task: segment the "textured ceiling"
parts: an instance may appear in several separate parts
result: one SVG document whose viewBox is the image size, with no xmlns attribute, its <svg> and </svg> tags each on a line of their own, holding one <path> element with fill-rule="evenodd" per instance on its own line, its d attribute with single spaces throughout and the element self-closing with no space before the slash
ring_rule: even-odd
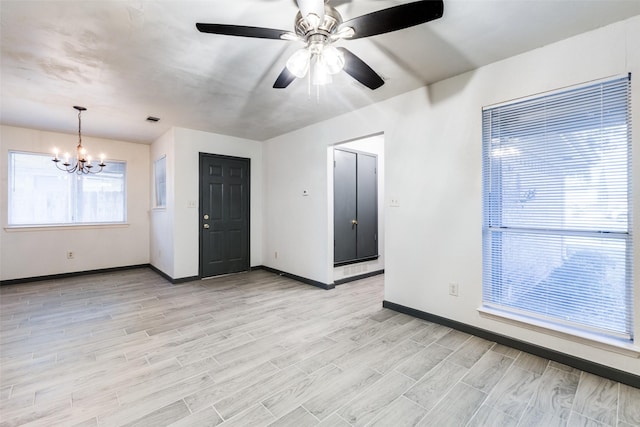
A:
<svg viewBox="0 0 640 427">
<path fill-rule="evenodd" d="M 335 76 L 332 84 L 310 92 L 306 80 L 296 80 L 284 91 L 271 88 L 289 56 L 302 45 L 296 42 L 202 34 L 195 29 L 195 22 L 234 24 L 291 30 L 297 9 L 294 0 L 63 0 L 0 0 L 1 27 L 1 120 L 3 124 L 70 133 L 77 131 L 77 117 L 72 105 L 81 105 L 89 109 L 83 115 L 83 135 L 150 143 L 172 126 L 176 126 L 253 139 L 261 141 L 467 71 L 593 29 L 640 14 L 640 0 L 445 0 L 444 18 L 393 33 L 363 39 L 338 41 L 361 58 L 387 81 L 379 90 L 371 91 L 344 73 Z M 408 1 L 376 0 L 332 0 L 345 20 Z M 161 118 L 159 123 L 146 122 L 147 115 Z"/>
</svg>

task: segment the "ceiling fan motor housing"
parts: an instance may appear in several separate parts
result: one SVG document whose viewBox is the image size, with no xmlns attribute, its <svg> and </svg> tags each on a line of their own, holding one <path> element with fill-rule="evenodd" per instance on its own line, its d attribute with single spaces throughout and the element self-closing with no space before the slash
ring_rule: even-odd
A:
<svg viewBox="0 0 640 427">
<path fill-rule="evenodd" d="M 321 36 L 324 41 L 328 40 L 332 35 L 335 35 L 343 21 L 342 17 L 338 11 L 325 3 L 325 12 L 323 21 L 315 28 L 300 12 L 296 15 L 295 22 L 295 32 L 300 38 L 306 42 L 315 41 L 319 41 L 320 37 L 315 36 Z"/>
</svg>

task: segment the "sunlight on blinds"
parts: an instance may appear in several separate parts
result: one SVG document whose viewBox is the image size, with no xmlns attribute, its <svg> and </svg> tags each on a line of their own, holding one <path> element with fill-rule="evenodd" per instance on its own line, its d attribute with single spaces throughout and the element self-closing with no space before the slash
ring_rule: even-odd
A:
<svg viewBox="0 0 640 427">
<path fill-rule="evenodd" d="M 626 340 L 632 340 L 632 303 L 630 209 L 630 76 L 485 109 L 483 113 L 483 302 L 485 306 Z"/>
</svg>

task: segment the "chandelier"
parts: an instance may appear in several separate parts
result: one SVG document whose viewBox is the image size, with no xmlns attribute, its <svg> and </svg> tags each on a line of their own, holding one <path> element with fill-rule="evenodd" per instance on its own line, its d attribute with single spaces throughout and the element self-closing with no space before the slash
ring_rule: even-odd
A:
<svg viewBox="0 0 640 427">
<path fill-rule="evenodd" d="M 71 173 L 75 173 L 79 175 L 86 174 L 93 174 L 100 173 L 106 165 L 104 162 L 104 155 L 100 156 L 99 170 L 93 170 L 92 157 L 87 153 L 86 149 L 82 146 L 81 123 L 81 115 L 82 111 L 86 111 L 86 107 L 77 106 L 72 107 L 78 111 L 78 137 L 79 141 L 76 150 L 76 157 L 72 159 L 71 158 L 68 152 L 64 154 L 64 161 L 59 158 L 57 148 L 54 149 L 54 157 L 52 160 L 58 169 Z M 62 167 L 60 166 L 60 162 L 63 162 Z"/>
</svg>

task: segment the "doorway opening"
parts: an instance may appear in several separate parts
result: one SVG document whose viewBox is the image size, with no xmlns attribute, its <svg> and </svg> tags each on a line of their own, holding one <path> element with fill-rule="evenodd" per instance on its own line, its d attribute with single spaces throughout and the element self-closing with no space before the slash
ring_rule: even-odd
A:
<svg viewBox="0 0 640 427">
<path fill-rule="evenodd" d="M 380 134 L 359 139 L 336 145 L 332 148 L 333 190 L 332 201 L 334 282 L 337 284 L 345 282 L 350 279 L 384 272 L 384 212 L 383 208 L 384 192 L 384 135 Z"/>
</svg>

